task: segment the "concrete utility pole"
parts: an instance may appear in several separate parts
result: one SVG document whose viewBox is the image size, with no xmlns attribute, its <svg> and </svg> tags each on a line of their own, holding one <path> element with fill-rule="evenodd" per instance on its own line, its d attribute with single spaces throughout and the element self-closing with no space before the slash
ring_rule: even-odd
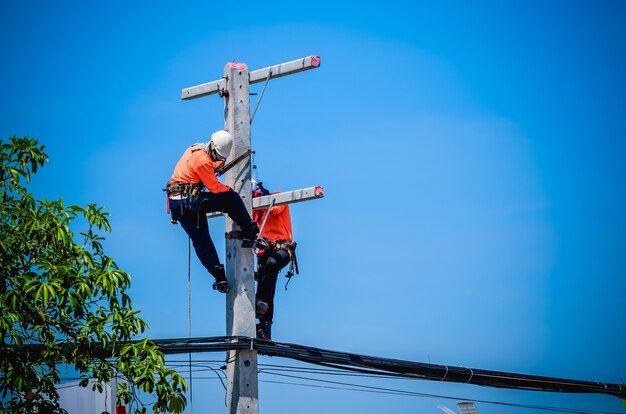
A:
<svg viewBox="0 0 626 414">
<path fill-rule="evenodd" d="M 188 100 L 210 95 L 216 93 L 225 98 L 225 116 L 224 129 L 230 132 L 234 139 L 233 148 L 225 164 L 251 150 L 249 85 L 260 82 L 319 67 L 321 59 L 317 56 L 310 56 L 301 59 L 249 72 L 246 64 L 228 63 L 224 69 L 224 78 L 182 90 L 181 99 Z M 226 223 L 226 274 L 232 289 L 227 295 L 226 306 L 226 335 L 256 338 L 254 267 L 254 249 L 241 249 L 242 234 L 240 228 L 228 217 Z M 255 414 L 259 413 L 257 351 L 250 350 L 229 351 L 227 363 L 227 414 Z M 244 157 L 225 173 L 225 183 L 239 193 L 250 214 L 253 207 L 251 178 L 252 172 L 250 157 Z M 320 186 L 278 194 L 273 197 L 281 196 L 275 205 L 282 204 L 323 197 L 323 191 Z M 266 196 L 254 203 L 256 208 L 267 207 L 271 201 L 271 196 Z"/>
</svg>

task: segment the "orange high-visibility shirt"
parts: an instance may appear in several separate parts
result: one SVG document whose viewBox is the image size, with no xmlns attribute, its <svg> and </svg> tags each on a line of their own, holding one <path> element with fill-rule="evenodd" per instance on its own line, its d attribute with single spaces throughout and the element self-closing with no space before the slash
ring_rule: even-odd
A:
<svg viewBox="0 0 626 414">
<path fill-rule="evenodd" d="M 261 237 L 265 238 L 272 242 L 279 240 L 293 241 L 293 238 L 289 207 L 286 204 L 284 205 L 272 207 L 271 211 L 265 224 Z M 262 226 L 264 218 L 267 212 L 267 208 L 253 211 L 253 218 L 258 224 L 259 228 Z"/>
<path fill-rule="evenodd" d="M 194 184 L 202 182 L 208 190 L 214 193 L 219 193 L 229 191 L 230 187 L 220 182 L 215 175 L 215 170 L 222 162 L 213 161 L 205 151 L 197 150 L 193 152 L 188 148 L 178 162 L 170 181 L 186 184 Z"/>
</svg>

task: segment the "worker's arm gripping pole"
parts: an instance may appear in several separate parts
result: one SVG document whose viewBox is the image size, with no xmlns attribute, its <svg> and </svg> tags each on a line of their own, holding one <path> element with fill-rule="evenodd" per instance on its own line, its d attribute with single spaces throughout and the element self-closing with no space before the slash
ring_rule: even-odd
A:
<svg viewBox="0 0 626 414">
<path fill-rule="evenodd" d="M 226 335 L 231 336 L 256 337 L 255 315 L 255 306 L 254 265 L 253 248 L 241 249 L 241 239 L 230 237 L 226 241 L 226 274 L 232 289 L 227 295 L 226 312 Z M 228 81 L 226 87 L 228 92 L 225 96 L 225 129 L 233 135 L 234 140 L 231 154 L 241 154 L 251 147 L 249 108 L 249 74 L 246 66 L 241 64 L 227 64 L 224 71 L 224 76 Z M 228 352 L 227 375 L 227 413 L 232 414 L 247 414 L 258 413 L 258 396 L 257 351 L 248 349 Z M 251 158 L 246 157 L 233 165 L 224 175 L 226 184 L 239 193 L 249 213 L 252 213 L 251 179 Z M 232 235 L 237 234 L 238 226 L 228 217 L 226 223 L 226 233 Z"/>
</svg>

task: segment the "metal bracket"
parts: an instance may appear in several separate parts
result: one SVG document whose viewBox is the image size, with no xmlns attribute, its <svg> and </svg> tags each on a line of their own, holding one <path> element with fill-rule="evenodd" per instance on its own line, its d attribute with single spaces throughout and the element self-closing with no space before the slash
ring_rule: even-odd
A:
<svg viewBox="0 0 626 414">
<path fill-rule="evenodd" d="M 242 240 L 243 238 L 243 232 L 240 230 L 232 230 L 234 231 L 226 232 L 225 234 L 225 238 L 228 239 L 235 239 Z"/>
<path fill-rule="evenodd" d="M 259 106 L 262 99 L 268 83 L 272 76 L 272 72 L 271 67 L 270 69 L 265 82 L 258 100 L 255 106 L 254 110 L 250 119 L 250 124 L 252 124 Z"/>
<path fill-rule="evenodd" d="M 247 150 L 237 156 L 227 163 L 222 165 L 221 167 L 216 170 L 216 175 L 220 176 L 227 172 L 229 170 L 242 160 L 250 155 L 250 154 L 254 152 L 249 148 Z"/>
</svg>

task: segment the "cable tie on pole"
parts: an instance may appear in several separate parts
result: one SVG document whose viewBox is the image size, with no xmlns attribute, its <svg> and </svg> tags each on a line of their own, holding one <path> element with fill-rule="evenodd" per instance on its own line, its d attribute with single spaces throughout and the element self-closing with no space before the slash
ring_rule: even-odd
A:
<svg viewBox="0 0 626 414">
<path fill-rule="evenodd" d="M 470 382 L 472 379 L 474 374 L 472 369 L 471 368 L 467 368 L 469 369 L 471 373 L 470 377 L 466 383 L 470 383 Z"/>
<path fill-rule="evenodd" d="M 254 350 L 254 338 L 251 337 L 250 340 L 251 338 L 250 345 L 250 349 L 251 351 Z"/>
<path fill-rule="evenodd" d="M 447 365 L 446 366 L 445 365 L 446 371 L 443 377 L 440 381 L 444 381 L 447 376 L 447 375 L 449 371 L 449 369 Z"/>
</svg>

